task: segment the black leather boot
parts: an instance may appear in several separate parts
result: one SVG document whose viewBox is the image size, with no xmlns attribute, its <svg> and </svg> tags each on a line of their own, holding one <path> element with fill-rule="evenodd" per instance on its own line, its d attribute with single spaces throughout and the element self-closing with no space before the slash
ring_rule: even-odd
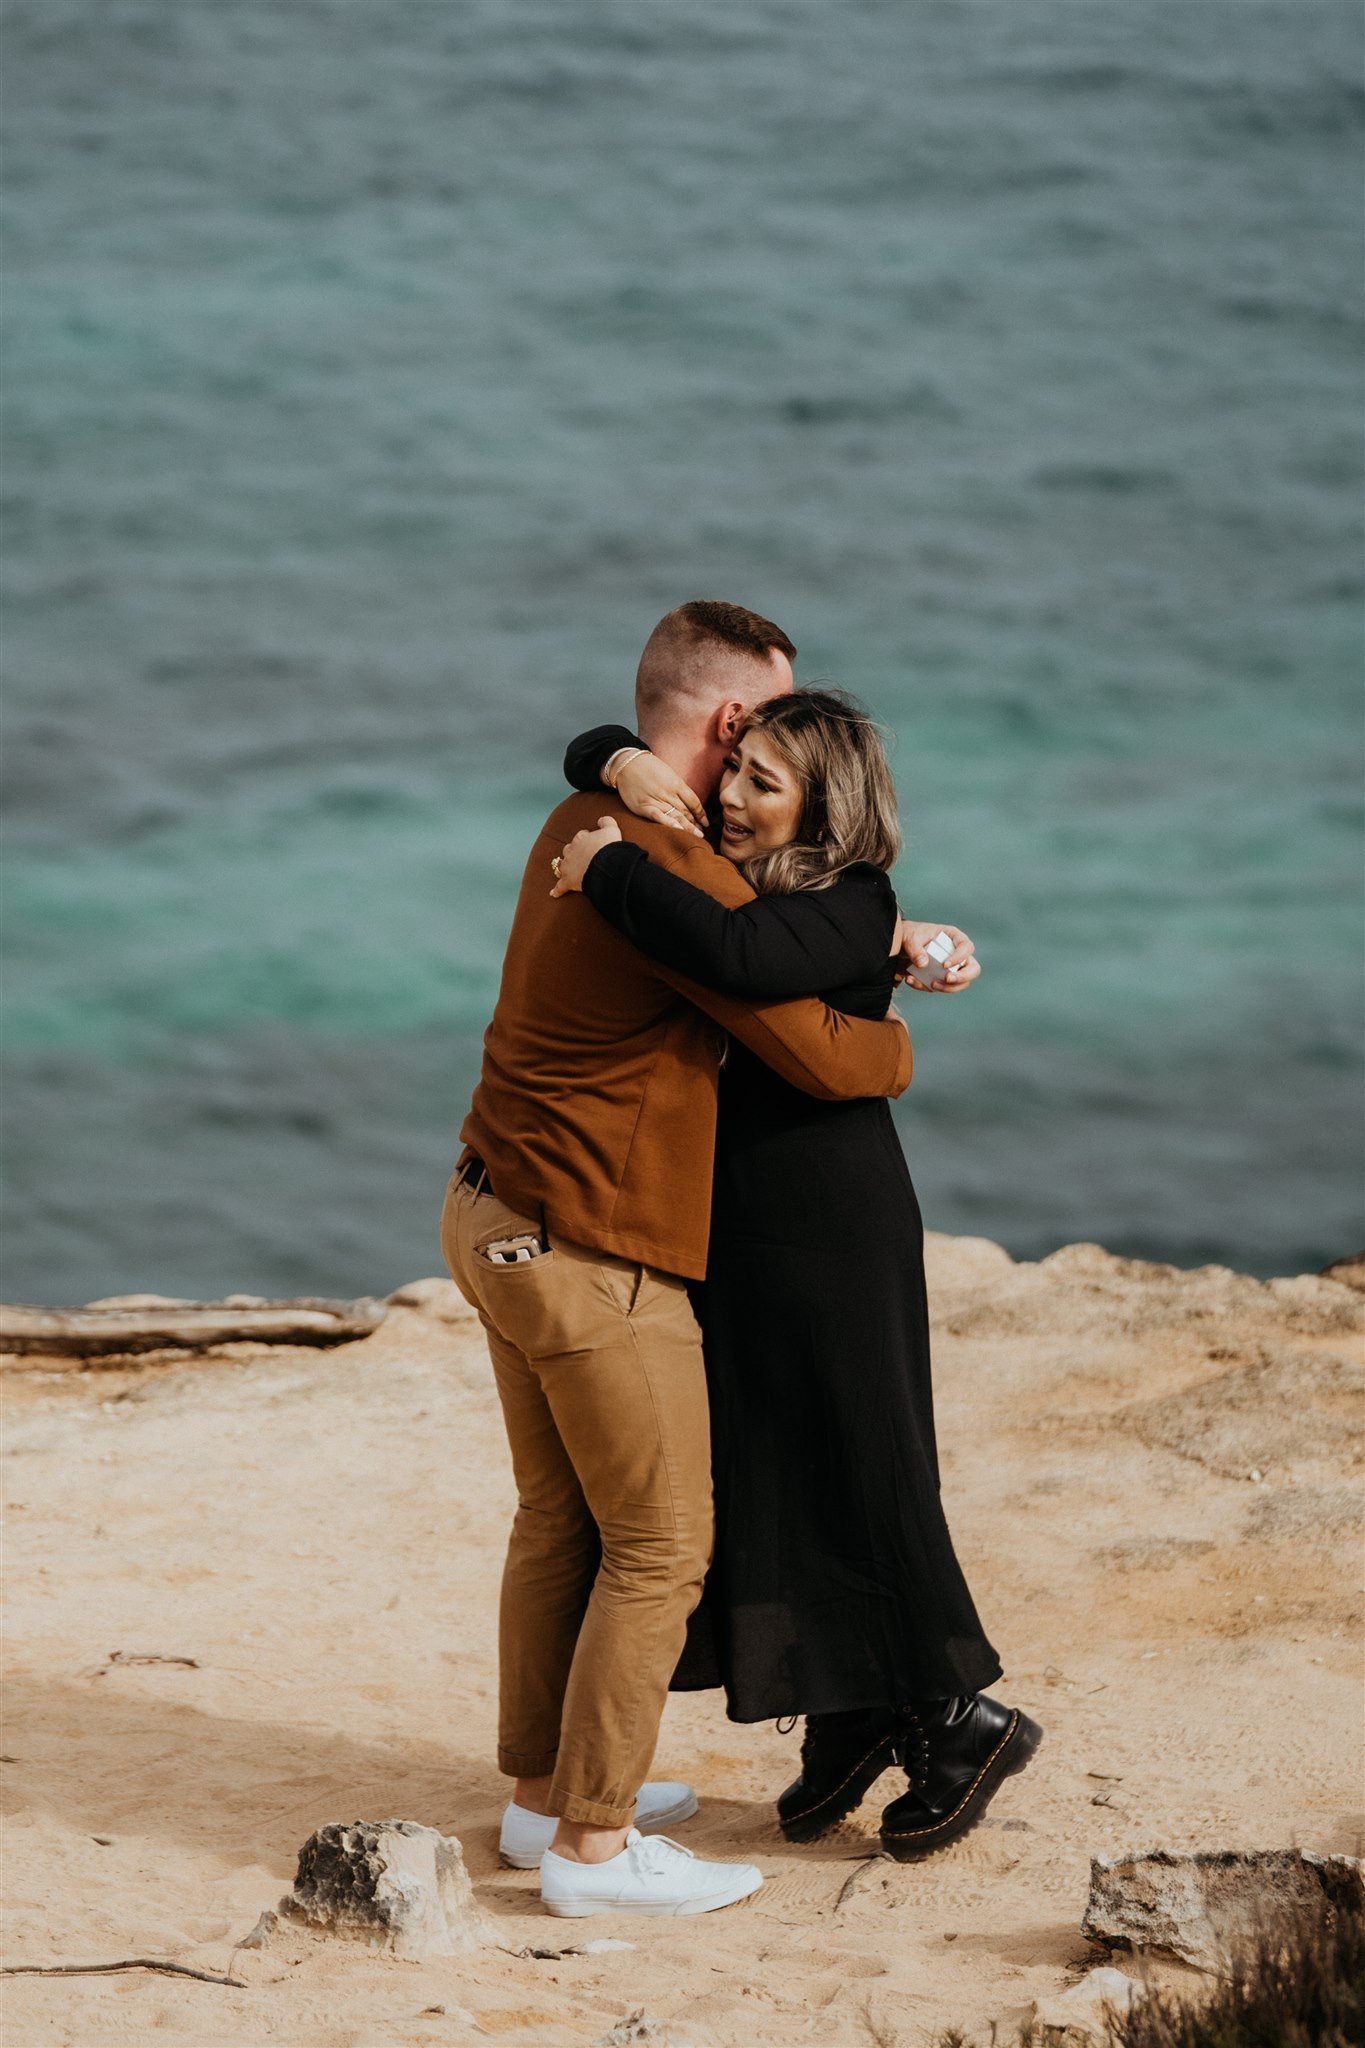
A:
<svg viewBox="0 0 1365 2048">
<path fill-rule="evenodd" d="M 914 1703 L 903 1711 L 907 1725 L 903 1761 L 911 1788 L 883 1811 L 880 1837 L 886 1853 L 898 1861 L 918 1861 L 960 1838 L 976 1826 L 1004 1779 L 1023 1770 L 1038 1748 L 1044 1731 L 1024 1714 L 980 1694 Z"/>
<path fill-rule="evenodd" d="M 876 1780 L 901 1757 L 908 1724 L 898 1709 L 878 1708 L 807 1716 L 801 1748 L 801 1776 L 778 1797 L 777 1810 L 782 1833 L 789 1841 L 804 1842 L 816 1839 L 854 1810 Z"/>
</svg>

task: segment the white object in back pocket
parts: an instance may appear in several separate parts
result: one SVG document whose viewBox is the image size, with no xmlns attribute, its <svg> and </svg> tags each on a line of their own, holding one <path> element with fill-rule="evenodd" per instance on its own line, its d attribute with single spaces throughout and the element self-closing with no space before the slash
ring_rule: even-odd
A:
<svg viewBox="0 0 1365 2048">
<path fill-rule="evenodd" d="M 488 1263 L 496 1265 L 509 1265 L 529 1262 L 545 1254 L 546 1248 L 536 1233 L 524 1233 L 511 1237 L 493 1240 L 478 1248 L 478 1255 Z"/>
</svg>

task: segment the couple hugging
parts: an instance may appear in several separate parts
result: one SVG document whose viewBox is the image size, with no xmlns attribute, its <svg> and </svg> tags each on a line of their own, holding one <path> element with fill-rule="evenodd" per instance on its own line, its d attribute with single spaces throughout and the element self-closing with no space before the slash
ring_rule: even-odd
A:
<svg viewBox="0 0 1365 2048">
<path fill-rule="evenodd" d="M 923 949 L 938 925 L 903 924 L 888 874 L 901 846 L 893 782 L 872 720 L 839 694 L 792 688 L 793 643 L 771 622 L 728 602 L 689 602 L 651 633 L 636 676 L 637 733 L 603 727 L 572 742 L 565 769 L 579 791 L 553 811 L 530 854 L 441 1233 L 447 1265 L 484 1325 L 510 1443 L 518 1500 L 501 1588 L 499 1768 L 516 1781 L 499 1842 L 505 1862 L 540 1869 L 542 1903 L 555 1915 L 701 1913 L 738 1901 L 763 1883 L 754 1865 L 703 1861 L 660 1832 L 697 1811 L 687 1784 L 646 1782 L 668 1689 L 723 1688 L 734 1721 L 804 1716 L 799 1777 L 776 1801 L 782 1834 L 806 1843 L 838 1823 L 893 1764 L 908 1782 L 882 1815 L 881 1840 L 890 1856 L 913 1861 L 959 1838 L 1040 1743 L 1038 1726 L 980 1691 L 1002 1674 L 959 1567 L 940 1503 L 919 1208 L 886 1101 L 910 1082 L 910 1037 L 889 1003 L 901 974 L 946 992 L 979 972 L 964 934 L 941 970 Z"/>
</svg>

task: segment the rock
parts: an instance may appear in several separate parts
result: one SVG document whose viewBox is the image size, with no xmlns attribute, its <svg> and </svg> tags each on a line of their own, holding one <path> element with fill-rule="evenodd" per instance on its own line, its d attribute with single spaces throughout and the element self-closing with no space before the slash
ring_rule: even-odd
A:
<svg viewBox="0 0 1365 2048">
<path fill-rule="evenodd" d="M 1096 1563 L 1120 1574 L 1147 1571 L 1167 1571 L 1205 1556 L 1214 1551 L 1216 1546 L 1212 1540 L 1187 1538 L 1169 1535 L 1144 1535 L 1092 1550 L 1090 1555 Z"/>
<path fill-rule="evenodd" d="M 1115 1425 L 1132 1431 L 1144 1444 L 1168 1448 L 1229 1478 L 1261 1477 L 1269 1468 L 1296 1468 L 1304 1461 L 1322 1461 L 1344 1472 L 1352 1467 L 1358 1453 L 1362 1372 L 1359 1358 L 1321 1351 L 1301 1352 L 1279 1347 L 1259 1349 L 1259 1356 L 1174 1392 L 1128 1405 L 1115 1415 Z"/>
<path fill-rule="evenodd" d="M 1224 1969 L 1231 1946 L 1256 1939 L 1275 1918 L 1317 1906 L 1324 1899 L 1365 1903 L 1365 1865 L 1355 1856 L 1317 1856 L 1299 1850 L 1179 1853 L 1161 1850 L 1123 1858 L 1092 1858 L 1090 1894 L 1081 1929 L 1098 1941 L 1166 1951 L 1204 1970 Z"/>
<path fill-rule="evenodd" d="M 1365 1250 L 1329 1265 L 1321 1270 L 1320 1277 L 1335 1281 L 1365 1294 Z"/>
<path fill-rule="evenodd" d="M 459 1840 L 409 1820 L 328 1824 L 310 1837 L 300 1851 L 294 1890 L 280 1901 L 280 1913 L 319 1930 L 359 1938 L 409 1960 L 468 1953 L 494 1940 L 491 1926 L 475 1902 Z"/>
<path fill-rule="evenodd" d="M 469 1322 L 475 1318 L 475 1312 L 461 1294 L 452 1280 L 434 1277 L 409 1282 L 395 1290 L 386 1298 L 388 1306 L 412 1308 L 437 1320 L 453 1323 Z"/>
<path fill-rule="evenodd" d="M 926 1231 L 924 1245 L 925 1263 L 930 1282 L 930 1300 L 933 1305 L 939 1296 L 948 1291 L 976 1285 L 987 1285 L 1013 1270 L 1014 1262 L 1005 1249 L 991 1240 L 969 1237 L 955 1237 Z"/>
<path fill-rule="evenodd" d="M 269 1302 L 254 1296 L 233 1296 L 218 1302 L 185 1302 L 152 1296 L 128 1296 L 76 1308 L 41 1308 L 18 1304 L 0 1304 L 0 1345 L 10 1353 L 89 1357 L 177 1350 L 204 1351 L 235 1343 L 332 1345 L 368 1337 L 380 1326 L 387 1309 L 368 1297 L 349 1302 L 307 1298 Z"/>
<path fill-rule="evenodd" d="M 1172 1265 L 1118 1255 L 1093 1242 L 1079 1241 L 1061 1247 L 1037 1263 L 1050 1276 L 1063 1276 L 1102 1284 L 1125 1280 L 1146 1283 L 1179 1283 L 1185 1279 L 1185 1270 Z"/>
<path fill-rule="evenodd" d="M 169 1308 L 190 1307 L 196 1304 L 183 1297 L 171 1297 L 155 1293 L 144 1292 L 104 1297 L 85 1305 L 92 1309 L 137 1308 Z M 249 1298 L 236 1296 L 229 1298 L 237 1305 Z M 251 1297 L 253 1303 L 259 1298 Z"/>
<path fill-rule="evenodd" d="M 710 2048 L 712 2037 L 707 2030 L 694 2027 L 689 2023 L 661 2022 L 641 2006 L 629 2012 L 598 2040 L 597 2048 L 628 2048 L 628 2044 L 651 2044 L 651 2048 Z"/>
<path fill-rule="evenodd" d="M 266 1947 L 277 1930 L 279 1925 L 278 1915 L 273 1911 L 267 1909 L 261 1913 L 254 1927 L 234 1946 L 234 1953 L 241 1948 L 254 1950 Z"/>
<path fill-rule="evenodd" d="M 1352 1288 L 1343 1295 L 1341 1279 L 1306 1274 L 1272 1278 L 1263 1284 L 1287 1327 L 1305 1333 L 1326 1334 L 1334 1330 L 1359 1330 L 1361 1302 L 1351 1299 Z"/>
<path fill-rule="evenodd" d="M 1057 2034 L 1108 2039 L 1107 2016 L 1108 2012 L 1123 2013 L 1139 1998 L 1146 1995 L 1146 1987 L 1114 1967 L 1094 1968 L 1075 1985 L 1063 1992 L 1037 2001 L 1032 2009 L 1032 2021 L 1047 2040 L 1049 2035 Z"/>
<path fill-rule="evenodd" d="M 1214 1265 L 1192 1270 L 1116 1256 L 1091 1243 L 1066 1246 L 1037 1263 L 990 1260 L 985 1241 L 972 1240 L 973 1254 L 956 1270 L 955 1240 L 945 1240 L 941 1249 L 925 1242 L 934 1311 L 947 1335 L 990 1341 L 1031 1336 L 1109 1346 L 1116 1340 L 1171 1338 L 1174 1345 L 1235 1328 L 1242 1339 L 1357 1333 L 1365 1322 L 1365 1298 L 1339 1278 L 1304 1275 L 1264 1281 Z"/>
<path fill-rule="evenodd" d="M 624 2044 L 639 2042 L 659 2041 L 661 2030 L 659 2024 L 645 2008 L 636 2008 L 625 2016 L 612 2027 L 607 2035 L 601 2037 L 601 2048 L 624 2048 Z"/>
<path fill-rule="evenodd" d="M 627 2048 L 627 2044 L 651 2044 L 651 2048 L 712 2048 L 713 2037 L 709 2030 L 686 2020 L 661 2021 L 642 2007 L 630 2011 L 600 2038 L 596 2048 Z"/>
<path fill-rule="evenodd" d="M 1365 1501 L 1358 1487 L 1320 1488 L 1298 1485 L 1258 1495 L 1243 1517 L 1243 1534 L 1257 1541 L 1297 1540 L 1317 1549 L 1330 1549 L 1344 1536 L 1357 1531 L 1365 1521 Z"/>
</svg>

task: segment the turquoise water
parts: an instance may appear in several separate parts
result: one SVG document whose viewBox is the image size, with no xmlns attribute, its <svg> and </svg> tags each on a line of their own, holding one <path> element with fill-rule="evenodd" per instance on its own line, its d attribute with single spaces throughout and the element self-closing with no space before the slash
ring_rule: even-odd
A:
<svg viewBox="0 0 1365 2048">
<path fill-rule="evenodd" d="M 1080 1237 L 1143 1256 L 1298 1271 L 1360 1243 L 1361 23 L 1354 3 L 1017 0 L 730 0 L 186 5 L 12 5 L 7 40 L 5 1293 L 55 1302 L 145 1286 L 175 1293 L 381 1291 L 439 1265 L 435 1226 L 528 838 L 557 793 L 561 745 L 576 727 L 626 712 L 637 649 L 660 611 L 690 595 L 732 596 L 779 618 L 801 646 L 800 674 L 846 682 L 892 726 L 910 846 L 898 880 L 907 906 L 971 930 L 988 972 L 960 999 L 908 998 L 919 1070 L 897 1116 L 930 1227 L 991 1234 L 1025 1257 Z"/>
</svg>

